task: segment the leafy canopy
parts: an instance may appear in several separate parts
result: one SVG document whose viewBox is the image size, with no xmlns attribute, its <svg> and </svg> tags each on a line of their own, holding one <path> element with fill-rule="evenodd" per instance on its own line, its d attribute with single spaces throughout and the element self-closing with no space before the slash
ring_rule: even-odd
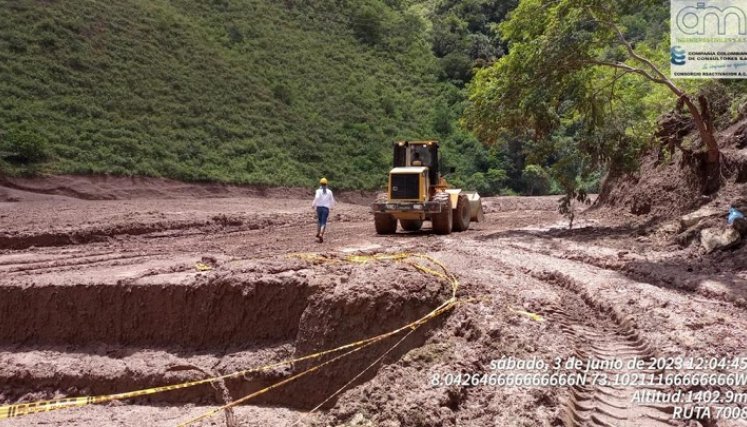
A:
<svg viewBox="0 0 747 427">
<path fill-rule="evenodd" d="M 572 199 L 585 200 L 590 182 L 599 177 L 599 171 L 605 168 L 628 170 L 636 166 L 639 151 L 651 137 L 659 115 L 673 106 L 676 101 L 668 80 L 659 70 L 666 61 L 668 46 L 668 2 L 649 0 L 638 1 L 558 0 L 520 0 L 518 7 L 497 28 L 509 52 L 491 66 L 478 71 L 469 89 L 470 104 L 463 117 L 463 124 L 487 144 L 501 144 L 507 133 L 523 140 L 529 166 L 524 170 L 525 180 L 536 187 L 541 174 L 537 165 L 544 165 L 555 183 L 565 195 L 559 209 L 573 220 Z"/>
<path fill-rule="evenodd" d="M 616 30 L 621 29 L 626 39 L 657 60 L 663 60 L 662 51 L 665 39 L 665 23 L 667 10 L 659 1 L 626 2 L 622 1 L 607 2 L 574 0 L 551 1 L 545 0 L 523 0 L 507 21 L 499 26 L 500 34 L 508 42 L 509 53 L 490 67 L 478 72 L 470 91 L 471 106 L 466 112 L 464 122 L 484 141 L 495 142 L 506 129 L 537 141 L 551 142 L 554 134 L 570 136 L 599 160 L 615 160 L 632 154 L 627 150 L 650 134 L 657 114 L 674 102 L 667 89 L 648 80 L 631 76 L 641 74 L 619 66 L 630 63 L 635 67 L 644 65 L 630 57 Z"/>
</svg>

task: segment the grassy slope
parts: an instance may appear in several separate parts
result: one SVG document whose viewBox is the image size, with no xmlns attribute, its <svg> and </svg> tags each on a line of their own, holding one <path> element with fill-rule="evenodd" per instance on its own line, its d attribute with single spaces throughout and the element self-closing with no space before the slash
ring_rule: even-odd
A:
<svg viewBox="0 0 747 427">
<path fill-rule="evenodd" d="M 357 41 L 344 14 L 330 9 L 286 8 L 285 3 L 268 0 L 124 0 L 113 2 L 82 0 L 36 1 L 0 0 L 0 22 L 11 23 L 0 27 L 0 135 L 21 126 L 43 135 L 51 145 L 52 159 L 47 169 L 54 172 L 140 174 L 188 179 L 309 186 L 319 175 L 328 175 L 337 187 L 370 188 L 382 183 L 390 160 L 389 143 L 396 138 L 431 137 L 431 101 L 437 90 L 433 61 L 425 41 L 414 39 L 395 53 Z"/>
</svg>

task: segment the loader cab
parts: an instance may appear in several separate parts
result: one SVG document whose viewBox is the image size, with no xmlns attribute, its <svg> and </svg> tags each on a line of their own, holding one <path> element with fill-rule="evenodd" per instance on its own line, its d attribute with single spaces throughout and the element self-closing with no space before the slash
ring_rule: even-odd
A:
<svg viewBox="0 0 747 427">
<path fill-rule="evenodd" d="M 437 141 L 400 141 L 394 143 L 394 160 L 393 165 L 395 168 L 406 167 L 424 167 L 428 168 L 428 176 L 430 184 L 434 185 L 439 182 L 439 162 L 438 151 L 439 145 Z"/>
</svg>

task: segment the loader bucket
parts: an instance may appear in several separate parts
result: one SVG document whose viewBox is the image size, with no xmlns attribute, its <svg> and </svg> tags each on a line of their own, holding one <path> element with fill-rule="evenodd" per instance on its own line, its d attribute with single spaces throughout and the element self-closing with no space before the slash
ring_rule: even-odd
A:
<svg viewBox="0 0 747 427">
<path fill-rule="evenodd" d="M 468 198 L 470 206 L 471 221 L 478 222 L 483 222 L 485 218 L 484 219 L 484 215 L 481 198 L 477 192 L 463 192 Z"/>
</svg>

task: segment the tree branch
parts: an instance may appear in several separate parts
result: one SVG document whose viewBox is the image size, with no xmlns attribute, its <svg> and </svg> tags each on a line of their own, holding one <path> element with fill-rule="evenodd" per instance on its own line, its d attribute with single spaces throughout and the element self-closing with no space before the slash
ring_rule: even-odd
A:
<svg viewBox="0 0 747 427">
<path fill-rule="evenodd" d="M 656 79 L 648 73 L 643 74 L 639 72 L 638 73 L 655 82 L 664 84 L 679 97 L 686 96 L 685 92 L 678 87 L 663 73 L 659 69 L 652 61 L 638 54 L 619 28 L 614 22 L 598 19 L 594 13 L 589 7 L 587 10 L 594 20 L 613 29 L 621 43 L 624 45 L 630 57 L 644 64 L 652 70 L 657 77 Z"/>
<path fill-rule="evenodd" d="M 666 81 L 659 78 L 653 76 L 646 71 L 642 69 L 635 67 L 629 65 L 624 63 L 618 62 L 612 62 L 596 60 L 587 60 L 584 62 L 594 65 L 606 66 L 624 70 L 628 73 L 633 73 L 641 75 L 653 82 L 666 84 Z"/>
<path fill-rule="evenodd" d="M 612 27 L 615 31 L 619 39 L 625 46 L 630 56 L 639 61 L 642 62 L 652 69 L 661 79 L 665 80 L 669 80 L 658 68 L 655 64 L 654 64 L 648 59 L 640 55 L 635 51 L 630 43 L 625 38 L 621 31 L 614 23 L 610 22 L 606 22 L 606 24 Z M 677 88 L 678 92 L 680 90 Z"/>
<path fill-rule="evenodd" d="M 629 70 L 623 70 L 623 72 L 619 74 L 616 72 L 614 77 L 612 81 L 595 90 L 592 96 L 595 96 L 599 94 L 603 91 L 612 86 L 613 87 L 612 94 L 614 98 L 614 85 L 621 79 L 625 76 L 633 72 Z"/>
</svg>

